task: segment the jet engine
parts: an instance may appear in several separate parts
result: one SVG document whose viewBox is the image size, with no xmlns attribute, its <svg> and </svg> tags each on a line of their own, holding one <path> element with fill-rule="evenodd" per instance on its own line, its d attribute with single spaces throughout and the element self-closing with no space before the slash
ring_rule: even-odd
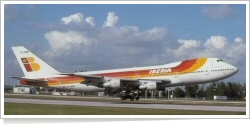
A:
<svg viewBox="0 0 250 125">
<path fill-rule="evenodd" d="M 157 83 L 154 81 L 141 81 L 140 80 L 141 84 L 139 87 L 140 90 L 147 90 L 152 91 L 157 90 Z"/>
<path fill-rule="evenodd" d="M 109 78 L 105 78 L 105 83 L 103 85 L 104 88 L 106 88 L 119 89 L 121 86 L 121 80 L 119 79 Z"/>
</svg>

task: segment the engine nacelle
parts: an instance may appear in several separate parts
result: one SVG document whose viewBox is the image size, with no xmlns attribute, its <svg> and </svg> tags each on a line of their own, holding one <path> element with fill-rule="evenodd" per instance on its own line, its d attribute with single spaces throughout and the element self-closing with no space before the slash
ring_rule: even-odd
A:
<svg viewBox="0 0 250 125">
<path fill-rule="evenodd" d="M 119 89 L 121 86 L 121 82 L 120 81 L 122 80 L 119 79 L 109 78 L 104 79 L 107 81 L 103 84 L 104 89 L 105 88 Z"/>
<path fill-rule="evenodd" d="M 141 86 L 140 84 L 139 89 L 143 90 L 147 90 L 152 91 L 157 90 L 157 83 L 154 81 L 139 81 L 141 82 Z"/>
</svg>

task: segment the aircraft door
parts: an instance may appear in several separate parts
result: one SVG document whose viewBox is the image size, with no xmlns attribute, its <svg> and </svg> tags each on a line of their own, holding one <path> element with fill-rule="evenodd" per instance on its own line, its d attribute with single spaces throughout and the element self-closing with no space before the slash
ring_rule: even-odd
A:
<svg viewBox="0 0 250 125">
<path fill-rule="evenodd" d="M 213 63 L 214 60 L 210 60 L 210 64 L 212 67 Z"/>
<path fill-rule="evenodd" d="M 205 70 L 205 75 L 209 75 L 210 74 L 209 70 Z"/>
</svg>

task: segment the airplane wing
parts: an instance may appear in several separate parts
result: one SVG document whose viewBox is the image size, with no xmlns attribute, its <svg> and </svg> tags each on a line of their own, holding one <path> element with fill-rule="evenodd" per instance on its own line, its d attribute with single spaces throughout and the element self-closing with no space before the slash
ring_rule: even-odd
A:
<svg viewBox="0 0 250 125">
<path fill-rule="evenodd" d="M 106 82 L 107 79 L 106 79 L 102 76 L 89 75 L 85 74 L 81 74 L 67 73 L 63 73 L 60 75 L 67 75 L 81 77 L 85 79 L 82 83 L 83 84 L 91 85 L 95 86 L 99 86 L 100 87 L 102 83 Z M 136 79 L 120 78 L 117 79 L 120 79 L 122 83 L 130 84 L 134 83 L 133 84 L 136 82 L 138 82 L 138 80 Z"/>
<path fill-rule="evenodd" d="M 91 85 L 96 86 L 101 86 L 102 83 L 106 82 L 106 78 L 105 80 L 104 76 L 99 76 L 84 74 L 67 73 L 64 73 L 60 75 L 67 75 L 81 77 L 85 79 L 84 82 L 81 83 L 83 84 Z M 124 78 L 108 77 L 111 79 L 113 78 L 120 79 L 121 83 L 123 83 L 125 85 L 130 85 L 139 86 L 140 84 L 139 80 L 140 81 L 150 81 L 155 82 L 159 85 L 167 84 L 171 83 L 171 80 L 169 79 L 156 79 L 158 80 L 154 79 L 134 79 Z"/>
<path fill-rule="evenodd" d="M 101 84 L 101 83 L 105 82 L 105 81 L 104 77 L 100 76 L 90 75 L 85 74 L 81 74 L 67 73 L 63 73 L 59 75 L 64 75 L 75 76 L 84 78 L 84 80 L 81 84 L 91 85 L 96 86 L 100 86 Z"/>
</svg>

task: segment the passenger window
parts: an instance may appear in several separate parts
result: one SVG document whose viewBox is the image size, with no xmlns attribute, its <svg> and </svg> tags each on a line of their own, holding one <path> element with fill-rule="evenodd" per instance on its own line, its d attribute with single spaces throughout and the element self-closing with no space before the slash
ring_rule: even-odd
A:
<svg viewBox="0 0 250 125">
<path fill-rule="evenodd" d="M 217 60 L 217 62 L 222 62 L 224 60 L 219 59 L 221 60 Z"/>
</svg>

